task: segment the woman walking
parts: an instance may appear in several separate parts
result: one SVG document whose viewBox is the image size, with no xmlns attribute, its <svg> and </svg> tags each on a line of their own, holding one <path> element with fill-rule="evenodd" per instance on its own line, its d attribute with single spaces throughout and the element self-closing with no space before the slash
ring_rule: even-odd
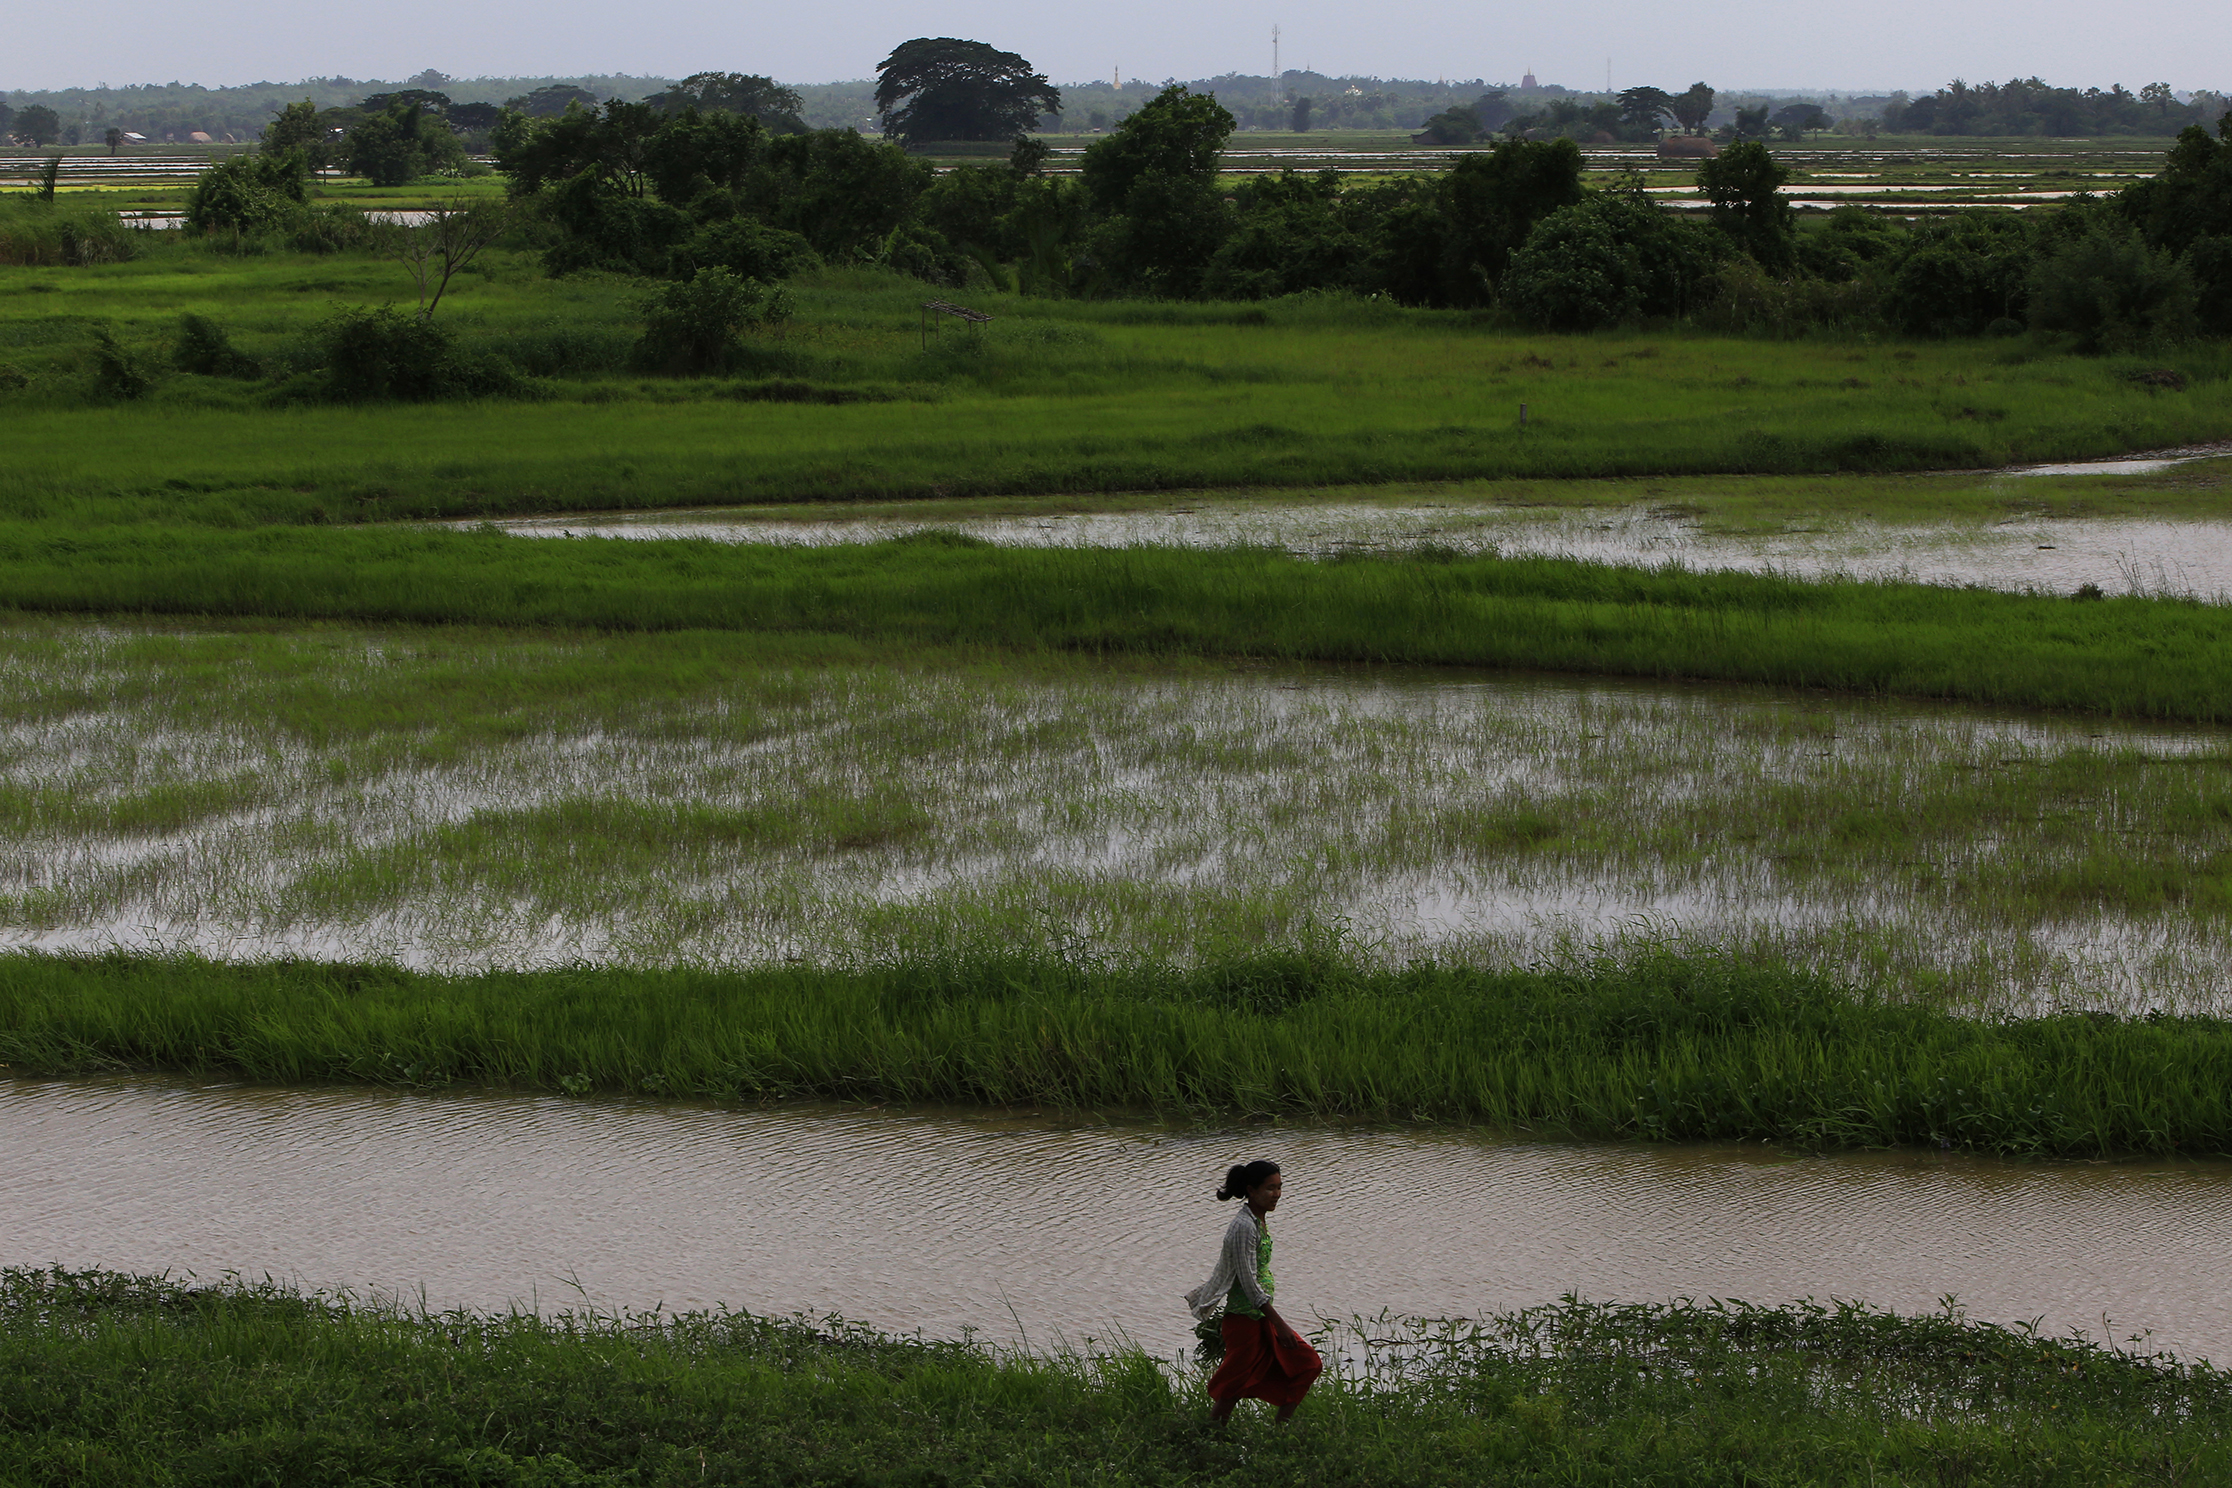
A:
<svg viewBox="0 0 2232 1488">
<path fill-rule="evenodd" d="M 1268 1218 L 1279 1202 L 1282 1180 L 1278 1164 L 1261 1160 L 1229 1168 L 1218 1200 L 1245 1199 L 1227 1229 L 1214 1272 L 1207 1282 L 1185 1296 L 1197 1320 L 1208 1321 L 1222 1307 L 1223 1360 L 1206 1385 L 1213 1403 L 1212 1420 L 1223 1423 L 1241 1398 L 1263 1399 L 1277 1407 L 1277 1421 L 1287 1422 L 1324 1367 L 1318 1353 L 1273 1308 L 1272 1244 Z"/>
</svg>

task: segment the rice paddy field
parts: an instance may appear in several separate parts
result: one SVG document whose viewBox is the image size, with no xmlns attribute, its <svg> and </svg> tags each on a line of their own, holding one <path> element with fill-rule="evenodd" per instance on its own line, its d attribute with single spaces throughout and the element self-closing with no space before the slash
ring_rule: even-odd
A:
<svg viewBox="0 0 2232 1488">
<path fill-rule="evenodd" d="M 764 1246 L 825 1226 L 862 1164 L 810 1157 L 848 1122 L 978 1121 L 960 1183 L 933 1184 L 909 1221 L 996 1228 L 979 1190 L 1066 1124 L 1106 1146 L 1152 1128 L 1186 1172 L 1297 1134 L 1412 1157 L 1441 1141 L 1489 1204 L 1531 1151 L 1595 1203 L 1604 1153 L 1678 1165 L 1693 1197 L 1743 1165 L 1762 1204 L 1790 1200 L 1790 1156 L 1895 1148 L 1878 1185 L 1922 1258 L 1959 1235 L 1913 1207 L 1944 1164 L 1974 1164 L 2042 1230 L 2082 1191 L 2096 1249 L 2186 1270 L 2232 1141 L 2231 359 L 2220 345 L 2084 359 L 2027 340 L 1518 335 L 1489 317 L 1311 297 L 1247 306 L 974 298 L 987 326 L 930 334 L 918 284 L 873 269 L 816 270 L 740 378 L 644 377 L 633 364 L 641 284 L 592 274 L 550 280 L 525 246 L 491 250 L 441 307 L 460 344 L 527 374 L 516 399 L 340 407 L 293 395 L 341 308 L 406 300 L 405 271 L 370 253 L 245 252 L 151 230 L 102 261 L 0 272 L 0 1071 L 30 1128 L 76 1101 L 240 1106 L 239 1164 L 286 1163 L 301 1190 L 380 1204 L 262 1116 L 318 1084 L 423 1125 L 441 1100 L 535 1110 L 614 1162 L 613 1122 L 701 1128 L 706 1189 L 765 1197 Z M 446 1310 L 334 1289 L 385 1270 L 253 1283 L 91 1269 L 171 1261 L 3 1253 L 0 1478 L 30 1482 L 965 1483 L 2201 1483 L 2222 1469 L 2222 1374 L 2115 1331 L 1856 1302 L 1693 1300 L 1653 1256 L 1620 1275 L 1624 1302 L 1557 1295 L 1555 1254 L 1477 1317 L 1324 1323 L 1331 1372 L 1291 1433 L 1199 1425 L 1200 1361 L 1105 1337 L 1018 1352 L 928 1315 Z M 2040 208 L 2156 170 L 2162 142 L 1836 140 L 1782 149 L 1801 206 Z M 1445 162 L 1393 138 L 1246 136 L 1225 167 L 1383 173 Z M 67 157 L 63 211 L 173 209 L 193 154 L 110 162 Z M 1774 1298 L 1878 1288 L 1856 1237 L 1833 1264 L 1781 1256 Z M 262 381 L 174 370 L 184 313 L 216 320 Z M 385 191 L 323 180 L 325 201 L 399 213 L 495 190 L 487 178 Z M 153 374 L 144 398 L 93 397 L 97 329 Z M 1389 1244 L 1472 1256 L 1477 1234 L 1426 1241 L 1375 1215 L 1353 1226 L 1359 1268 Z M 1593 179 L 1634 168 L 1670 202 L 1694 194 L 1687 166 L 1600 149 Z M 2117 1273 L 2116 1297 L 2184 1297 L 2195 1279 Z M 149 1201 L 207 1217 L 212 1168 Z M 609 1240 L 615 1254 L 674 1241 L 638 1211 Z M 2172 1175 L 2141 1246 L 2127 1195 Z M 582 1162 L 512 1195 L 564 1205 Z M 434 1190 L 472 1208 L 461 1174 L 422 1153 Z M 2046 1282 L 2008 1267 L 2004 1313 Z M 362 1123 L 310 1116 L 355 1151 Z M 202 1230 L 223 1270 L 242 1237 Z"/>
<path fill-rule="evenodd" d="M 1420 669 L 1074 659 L 891 649 L 831 637 L 554 635 L 453 628 L 229 626 L 19 620 L 0 632 L 9 678 L 0 766 L 6 943 L 45 950 L 186 950 L 226 958 L 377 959 L 451 971 L 479 966 L 845 964 L 993 944 L 1126 962 L 1187 962 L 1329 938 L 1375 965 L 1426 957 L 1505 967 L 1651 947 L 1723 950 L 1945 1005 L 1988 1011 L 2227 1012 L 2223 866 L 2232 838 L 2226 740 L 2217 729 L 1703 687 Z"/>
</svg>

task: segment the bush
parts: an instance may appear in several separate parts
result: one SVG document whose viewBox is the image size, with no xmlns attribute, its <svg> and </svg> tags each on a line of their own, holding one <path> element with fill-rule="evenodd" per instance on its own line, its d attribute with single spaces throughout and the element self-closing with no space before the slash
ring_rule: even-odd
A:
<svg viewBox="0 0 2232 1488">
<path fill-rule="evenodd" d="M 1673 316 L 1688 311 L 1711 264 L 1710 229 L 1677 220 L 1641 198 L 1607 191 L 1556 211 L 1535 226 L 1507 268 L 1501 287 L 1502 302 L 1517 316 L 1541 327 L 1563 330 L 1597 329 L 1648 315 Z"/>
<path fill-rule="evenodd" d="M 1941 337 L 1974 336 L 1985 332 L 1997 320 L 2022 318 L 2026 310 L 2029 274 L 2036 257 L 2034 230 L 2021 214 L 1968 212 L 1946 222 L 1929 224 L 1912 232 L 1909 250 L 1893 272 L 1884 308 L 1885 318 L 1897 329 L 1911 335 Z"/>
<path fill-rule="evenodd" d="M 189 312 L 181 315 L 177 342 L 173 354 L 173 363 L 179 370 L 203 375 L 252 379 L 262 376 L 263 370 L 259 362 L 234 348 L 222 327 L 206 317 Z"/>
<path fill-rule="evenodd" d="M 2197 322 L 2201 331 L 2209 335 L 2232 336 L 2232 235 L 2212 235 L 2198 238 L 2186 252 L 2185 261 L 2197 293 Z"/>
<path fill-rule="evenodd" d="M 455 347 L 447 330 L 430 320 L 382 308 L 346 310 L 321 330 L 326 396 L 339 401 L 431 400 L 522 395 L 530 390 L 513 368 L 493 357 L 462 354 Z"/>
<path fill-rule="evenodd" d="M 154 387 L 154 376 L 140 357 L 117 341 L 107 327 L 97 327 L 93 332 L 95 362 L 93 388 L 96 395 L 117 400 L 134 400 L 145 396 Z"/>
<path fill-rule="evenodd" d="M 237 234 L 277 231 L 293 223 L 305 211 L 307 164 L 299 151 L 275 155 L 240 156 L 220 163 L 203 172 L 186 196 L 184 218 L 187 227 L 202 233 L 228 229 Z"/>
<path fill-rule="evenodd" d="M 741 278 L 771 284 L 819 264 L 820 259 L 804 236 L 743 217 L 708 224 L 691 235 L 676 256 L 677 268 L 686 273 L 713 267 L 723 268 Z"/>
<path fill-rule="evenodd" d="M 717 266 L 697 270 L 687 280 L 666 285 L 639 302 L 647 324 L 637 347 L 637 363 L 648 369 L 684 375 L 721 373 L 743 361 L 745 332 L 756 328 L 782 324 L 794 311 L 788 293 Z"/>
<path fill-rule="evenodd" d="M 2102 224 L 2060 247 L 2038 263 L 2030 278 L 2030 320 L 2034 329 L 2072 334 L 2080 351 L 2089 354 L 2135 351 L 2190 337 L 2196 328 L 2196 291 L 2187 264 L 2149 248 L 2136 229 Z"/>
</svg>

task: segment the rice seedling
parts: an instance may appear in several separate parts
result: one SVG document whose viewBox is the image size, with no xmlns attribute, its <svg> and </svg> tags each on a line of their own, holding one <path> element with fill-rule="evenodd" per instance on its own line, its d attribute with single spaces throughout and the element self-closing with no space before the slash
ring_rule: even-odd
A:
<svg viewBox="0 0 2232 1488">
<path fill-rule="evenodd" d="M 0 941 L 16 946 L 389 959 L 420 966 L 862 964 L 993 943 L 1122 962 L 1208 960 L 1335 936 L 1372 965 L 1429 956 L 1493 968 L 1657 945 L 1803 968 L 1912 1000 L 1983 1010 L 2221 1010 L 2232 967 L 2223 937 L 2232 812 L 2216 733 L 1697 689 L 1442 674 L 1155 664 L 887 649 L 815 637 L 540 635 L 459 630 L 76 626 L 18 619 L 0 637 L 13 686 L 0 703 Z"/>
<path fill-rule="evenodd" d="M 1065 1482 L 1090 1462 L 1094 1481 L 1123 1487 L 1239 1477 L 1258 1483 L 1849 1481 L 1856 1466 L 1880 1483 L 2208 1480 L 2225 1468 L 2232 1397 L 2214 1369 L 1974 1322 L 1954 1311 L 1912 1319 L 1854 1306 L 1606 1305 L 1577 1300 L 1473 1322 L 1359 1326 L 1366 1357 L 1321 1379 L 1291 1432 L 1244 1412 L 1228 1433 L 1206 1430 L 1198 1369 L 1118 1345 L 1043 1356 L 1001 1354 L 974 1343 L 888 1337 L 835 1318 L 763 1318 L 746 1313 L 515 1315 L 431 1312 L 276 1285 L 52 1270 L 0 1276 L 0 1376 L 9 1382 L 11 1430 L 0 1438 L 0 1474 L 96 1484 L 433 1477 L 478 1483 Z"/>
</svg>

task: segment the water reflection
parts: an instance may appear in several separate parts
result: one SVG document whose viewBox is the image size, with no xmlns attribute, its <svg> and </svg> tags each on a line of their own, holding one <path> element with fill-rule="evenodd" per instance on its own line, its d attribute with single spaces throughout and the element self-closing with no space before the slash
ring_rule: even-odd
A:
<svg viewBox="0 0 2232 1488">
<path fill-rule="evenodd" d="M 833 1310 L 882 1327 L 1048 1343 L 1122 1333 L 1165 1353 L 1186 1341 L 1178 1294 L 1201 1279 L 1225 1215 L 1208 1196 L 1227 1161 L 1268 1153 L 1288 1166 L 1290 1194 L 1277 1219 L 1281 1299 L 1295 1315 L 1474 1315 L 1580 1293 L 1600 1299 L 1850 1297 L 1917 1312 L 1953 1292 L 1979 1317 L 2125 1336 L 2148 1329 L 2152 1346 L 2220 1358 L 2232 1353 L 2232 1303 L 2215 1280 L 2232 1239 L 2227 1163 L 2019 1164 L 1945 1155 L 1794 1156 L 1745 1147 L 1657 1149 L 1499 1142 L 1454 1133 L 1261 1129 L 1222 1133 L 820 1109 L 752 1111 L 504 1096 L 247 1089 L 116 1081 L 0 1082 L 0 1262 L 241 1273 L 383 1289 L 441 1305 L 601 1305 Z"/>
<path fill-rule="evenodd" d="M 2019 516 L 1991 523 L 1836 523 L 1812 530 L 1746 534 L 1706 533 L 1688 515 L 1647 507 L 1552 511 L 1459 505 L 1201 503 L 1148 510 L 971 517 L 941 516 L 932 509 L 911 515 L 806 517 L 779 508 L 669 512 L 521 520 L 499 524 L 516 536 L 546 538 L 686 539 L 813 546 L 870 542 L 932 528 L 955 530 L 995 543 L 1023 547 L 1262 546 L 1309 556 L 1437 546 L 1470 553 L 1568 557 L 1615 564 L 1782 572 L 1803 577 L 1846 576 L 2067 594 L 2088 583 L 2108 593 L 2170 595 L 2222 602 L 2232 591 L 2232 525 L 2204 520 Z M 2054 465 L 2010 474 L 2073 474 L 2091 467 Z M 2170 462 L 2121 462 L 2124 474 Z"/>
</svg>

